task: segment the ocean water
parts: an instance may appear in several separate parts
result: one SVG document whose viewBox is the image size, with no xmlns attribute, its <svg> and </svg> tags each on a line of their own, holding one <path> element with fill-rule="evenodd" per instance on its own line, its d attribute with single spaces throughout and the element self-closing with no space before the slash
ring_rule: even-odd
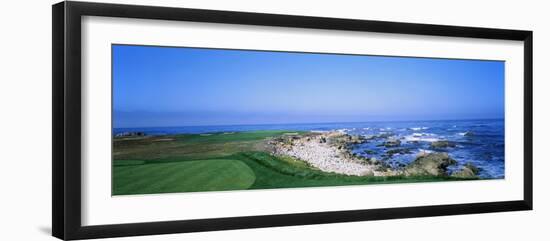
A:
<svg viewBox="0 0 550 241">
<path fill-rule="evenodd" d="M 327 131 L 337 130 L 352 135 L 358 135 L 369 137 L 382 135 L 387 138 L 376 138 L 364 143 L 351 146 L 352 152 L 365 157 L 374 157 L 385 162 L 391 166 L 405 165 L 413 161 L 419 152 L 446 152 L 459 163 L 457 165 L 449 167 L 450 171 L 459 170 L 465 163 L 471 163 L 480 168 L 479 176 L 485 178 L 504 178 L 504 119 L 485 119 L 483 120 L 464 120 L 416 121 L 374 122 L 348 123 L 289 124 L 249 125 L 207 126 L 175 127 L 125 128 L 114 128 L 114 134 L 126 132 L 143 132 L 149 135 L 184 134 L 184 133 L 193 134 L 217 132 L 230 132 L 264 130 Z M 445 140 L 454 143 L 456 147 L 434 148 L 429 144 L 439 140 Z M 386 147 L 382 145 L 388 138 L 399 139 L 402 144 L 398 147 Z M 407 150 L 388 157 L 387 152 L 396 149 Z"/>
</svg>

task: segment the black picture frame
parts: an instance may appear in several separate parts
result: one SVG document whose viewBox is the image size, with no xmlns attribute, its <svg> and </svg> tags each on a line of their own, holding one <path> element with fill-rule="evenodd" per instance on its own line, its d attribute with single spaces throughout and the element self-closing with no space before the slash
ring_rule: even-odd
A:
<svg viewBox="0 0 550 241">
<path fill-rule="evenodd" d="M 532 210 L 533 199 L 532 178 L 532 135 L 533 97 L 532 74 L 533 35 L 532 31 L 436 25 L 299 16 L 161 7 L 65 1 L 52 5 L 53 42 L 52 47 L 53 77 L 53 140 L 52 173 L 53 177 L 52 214 L 52 235 L 61 239 L 80 239 L 159 234 L 282 226 L 405 218 L 481 213 L 526 210 Z M 95 16 L 183 21 L 305 28 L 439 36 L 443 36 L 523 41 L 524 46 L 524 192 L 522 200 L 413 207 L 374 209 L 258 216 L 153 222 L 141 222 L 137 219 L 135 223 L 92 226 L 82 226 L 81 221 L 81 107 L 81 20 L 82 16 Z"/>
</svg>

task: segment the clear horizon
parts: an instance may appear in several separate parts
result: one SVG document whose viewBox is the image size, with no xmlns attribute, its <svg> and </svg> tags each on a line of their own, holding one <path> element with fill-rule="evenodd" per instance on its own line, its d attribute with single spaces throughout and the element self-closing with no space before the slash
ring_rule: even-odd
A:
<svg viewBox="0 0 550 241">
<path fill-rule="evenodd" d="M 454 121 L 458 122 L 463 121 L 472 121 L 481 120 L 479 121 L 488 120 L 504 120 L 504 118 L 479 118 L 475 119 L 442 119 L 432 120 L 434 119 L 429 120 L 425 119 L 413 120 L 390 120 L 368 121 L 361 121 L 339 122 L 308 122 L 286 123 L 268 123 L 246 124 L 234 124 L 212 125 L 193 125 L 177 126 L 179 125 L 171 126 L 146 126 L 124 127 L 112 127 L 118 129 L 128 129 L 151 128 L 170 128 L 193 127 L 205 127 L 228 126 L 244 126 L 279 125 L 305 125 L 312 124 L 310 125 L 325 124 L 343 124 L 347 123 L 351 124 L 368 123 L 382 123 L 405 122 L 437 122 L 442 121 L 440 122 L 450 121 L 448 122 Z"/>
<path fill-rule="evenodd" d="M 298 53 L 261 51 L 113 45 L 113 128 L 237 125 L 252 125 L 402 121 L 488 119 L 504 119 L 504 61 L 442 59 L 426 58 Z"/>
</svg>

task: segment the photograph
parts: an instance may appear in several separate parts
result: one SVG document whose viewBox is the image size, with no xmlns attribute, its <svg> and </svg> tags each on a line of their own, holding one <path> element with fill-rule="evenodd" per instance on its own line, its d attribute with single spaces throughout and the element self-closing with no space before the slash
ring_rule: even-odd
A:
<svg viewBox="0 0 550 241">
<path fill-rule="evenodd" d="M 246 50 L 112 44 L 112 127 L 112 195 L 144 194 L 333 186 L 498 179 L 505 178 L 504 139 L 504 61 L 386 56 Z"/>
<path fill-rule="evenodd" d="M 11 47 L 14 62 L 22 62 L 21 70 L 9 68 L 15 78 L 10 83 L 22 86 L 25 108 L 16 107 L 17 101 L 5 101 L 15 112 L 4 119 L 22 124 L 4 125 L 14 138 L 3 138 L 20 145 L 6 164 L 25 165 L 6 168 L 7 180 L 27 180 L 28 188 L 19 188 L 9 206 L 40 197 L 51 198 L 46 207 L 30 205 L 37 210 L 13 209 L 12 219 L 34 221 L 37 233 L 13 228 L 8 236 L 68 240 L 116 238 L 120 237 L 180 239 L 185 236 L 215 240 L 234 234 L 230 239 L 248 240 L 240 236 L 252 234 L 250 240 L 295 240 L 302 232 L 309 239 L 331 240 L 344 234 L 365 236 L 364 228 L 379 231 L 366 234 L 375 239 L 406 239 L 425 238 L 427 226 L 432 237 L 452 237 L 458 227 L 484 239 L 505 239 L 526 233 L 517 231 L 518 221 L 532 238 L 545 232 L 539 203 L 550 203 L 534 183 L 545 177 L 550 162 L 535 162 L 545 154 L 543 124 L 537 99 L 545 96 L 539 71 L 532 70 L 543 62 L 540 43 L 548 29 L 535 24 L 543 12 L 520 16 L 514 12 L 528 13 L 529 4 L 501 5 L 496 12 L 493 5 L 459 4 L 451 8 L 434 4 L 416 4 L 400 8 L 360 4 L 314 5 L 292 1 L 272 9 L 251 3 L 226 5 L 212 4 L 61 1 L 49 5 L 51 22 L 30 18 L 28 23 L 44 34 L 51 34 L 51 41 L 36 41 L 37 31 L 18 31 L 30 41 L 18 41 L 32 56 L 21 55 L 21 48 Z M 28 161 L 20 162 L 22 152 L 43 165 L 28 169 Z M 51 96 L 46 101 L 35 101 L 27 96 Z M 16 170 L 32 171 L 27 176 L 46 180 L 37 182 Z M 37 147 L 30 149 L 30 137 L 36 138 Z M 487 229 L 487 225 L 499 226 L 498 233 Z M 42 111 L 51 114 L 51 118 L 40 118 Z M 24 12 L 39 17 L 38 11 Z M 52 82 L 44 81 L 50 74 Z"/>
</svg>

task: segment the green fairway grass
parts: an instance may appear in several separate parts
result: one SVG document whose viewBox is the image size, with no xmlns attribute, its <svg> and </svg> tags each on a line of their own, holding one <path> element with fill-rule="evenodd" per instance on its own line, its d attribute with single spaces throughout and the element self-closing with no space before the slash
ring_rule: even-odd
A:
<svg viewBox="0 0 550 241">
<path fill-rule="evenodd" d="M 183 192 L 204 191 L 216 191 L 246 189 L 253 185 L 255 178 L 254 172 L 246 164 L 239 160 L 223 159 L 213 159 L 211 160 L 200 160 L 181 162 L 115 166 L 113 174 L 116 178 L 114 183 L 113 190 L 113 195 Z"/>
<path fill-rule="evenodd" d="M 283 131 L 255 131 L 253 132 L 223 133 L 212 133 L 207 135 L 191 134 L 141 138 L 115 138 L 114 144 L 113 167 L 113 195 L 142 194 L 207 191 L 305 187 L 411 182 L 420 182 L 450 180 L 465 180 L 459 178 L 449 177 L 419 176 L 412 177 L 396 176 L 392 177 L 350 176 L 323 172 L 309 166 L 305 162 L 288 157 L 276 157 L 268 153 L 265 143 L 268 138 L 283 135 L 291 132 Z"/>
<path fill-rule="evenodd" d="M 263 145 L 263 141 L 267 138 L 283 135 L 289 131 L 254 131 L 250 132 L 222 133 L 212 133 L 207 135 L 193 134 L 188 134 L 143 138 L 115 138 L 113 145 L 113 160 L 145 160 L 149 162 L 179 160 L 200 160 L 224 157 L 238 152 L 256 150 L 264 150 Z"/>
</svg>

